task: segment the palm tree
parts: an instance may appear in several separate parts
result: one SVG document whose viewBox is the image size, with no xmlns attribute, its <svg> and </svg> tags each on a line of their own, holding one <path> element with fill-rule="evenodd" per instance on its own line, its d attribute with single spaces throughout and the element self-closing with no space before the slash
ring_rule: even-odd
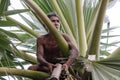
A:
<svg viewBox="0 0 120 80">
<path fill-rule="evenodd" d="M 29 0 L 25 0 L 22 2 L 25 8 L 26 9 L 16 10 L 7 10 L 8 6 L 10 5 L 9 2 L 11 0 L 4 0 L 0 1 L 0 26 L 4 26 L 4 27 L 0 28 L 0 58 L 1 62 L 0 66 L 0 74 L 4 76 L 4 75 L 13 74 L 12 77 L 14 78 L 23 79 L 23 77 L 33 78 L 44 80 L 45 78 L 51 76 L 46 73 L 42 72 L 32 71 L 28 70 L 24 70 L 24 65 L 29 64 L 35 64 L 37 63 L 36 58 L 30 55 L 31 54 L 35 54 L 35 39 L 45 32 L 47 32 L 46 28 L 41 24 L 45 24 L 50 31 L 54 33 L 55 38 L 59 45 L 65 56 L 68 56 L 68 46 L 64 39 L 61 36 L 54 27 L 53 25 L 47 17 L 45 13 L 52 12 L 50 11 L 54 11 L 59 15 L 61 22 L 61 32 L 63 32 L 69 35 L 81 53 L 79 57 L 75 60 L 74 64 L 71 69 L 76 70 L 79 74 L 79 75 L 82 79 L 83 80 L 119 80 L 120 76 L 119 77 L 120 71 L 120 66 L 119 62 L 120 62 L 119 56 L 120 48 L 117 49 L 111 54 L 106 58 L 102 59 L 100 57 L 103 52 L 105 53 L 105 54 L 109 52 L 101 50 L 100 47 L 100 42 L 103 22 L 107 5 L 109 3 L 108 0 L 85 0 L 83 3 L 82 0 L 33 0 L 35 1 Z M 20 16 L 27 24 L 27 25 L 24 24 L 15 19 L 14 16 L 12 17 L 9 15 L 13 15 L 16 14 Z M 17 27 L 17 29 L 11 30 L 9 31 L 5 30 L 5 27 L 6 26 Z M 90 60 L 88 57 L 92 55 L 95 56 L 94 60 Z M 21 69 L 17 69 L 17 65 L 21 67 Z M 27 13 L 28 16 L 29 14 L 29 18 L 25 17 Z M 108 28 L 107 31 L 108 32 L 112 29 Z M 70 74 L 74 75 L 74 71 Z M 108 38 L 111 35 L 107 35 Z M 23 49 L 19 48 L 21 47 L 25 48 Z M 18 60 L 22 58 L 22 61 Z M 14 77 L 13 75 L 19 75 Z M 42 32 L 39 35 L 39 33 L 38 32 Z M 18 77 L 18 76 L 22 76 L 22 77 Z M 3 79 L 3 77 L 0 78 Z"/>
</svg>

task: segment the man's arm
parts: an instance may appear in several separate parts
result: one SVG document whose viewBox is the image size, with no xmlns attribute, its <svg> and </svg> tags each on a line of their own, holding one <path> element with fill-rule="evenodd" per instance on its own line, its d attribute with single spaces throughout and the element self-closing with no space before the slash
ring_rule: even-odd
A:
<svg viewBox="0 0 120 80">
<path fill-rule="evenodd" d="M 53 69 L 55 65 L 51 63 L 49 63 L 49 62 L 45 60 L 44 55 L 44 50 L 43 45 L 44 39 L 43 41 L 42 37 L 41 37 L 37 39 L 37 58 L 39 63 L 43 65 L 48 66 L 48 68 L 51 74 L 53 70 Z"/>
<path fill-rule="evenodd" d="M 75 45 L 74 45 L 70 39 L 67 35 L 63 35 L 63 36 L 67 42 L 69 47 L 70 53 L 70 55 L 68 59 L 65 63 L 69 69 L 70 66 L 76 58 L 77 57 L 79 52 Z"/>
<path fill-rule="evenodd" d="M 44 51 L 43 44 L 44 40 L 43 42 L 43 37 L 41 35 L 41 37 L 37 39 L 37 58 L 40 64 L 44 65 L 48 65 L 50 63 L 48 62 L 47 62 L 43 56 L 44 56 Z"/>
</svg>

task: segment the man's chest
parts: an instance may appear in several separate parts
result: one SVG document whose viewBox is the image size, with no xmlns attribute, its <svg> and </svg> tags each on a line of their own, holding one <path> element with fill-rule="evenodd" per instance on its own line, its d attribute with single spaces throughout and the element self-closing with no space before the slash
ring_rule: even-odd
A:
<svg viewBox="0 0 120 80">
<path fill-rule="evenodd" d="M 46 50 L 48 52 L 52 52 L 59 51 L 59 48 L 57 42 L 54 40 L 46 40 L 44 44 L 44 50 Z"/>
</svg>

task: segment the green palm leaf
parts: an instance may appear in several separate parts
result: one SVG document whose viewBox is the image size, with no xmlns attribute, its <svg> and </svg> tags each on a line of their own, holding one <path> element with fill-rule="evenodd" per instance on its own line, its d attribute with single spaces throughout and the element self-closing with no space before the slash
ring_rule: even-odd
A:
<svg viewBox="0 0 120 80">
<path fill-rule="evenodd" d="M 4 14 L 2 13 L 5 11 L 7 11 L 8 7 L 10 4 L 10 0 L 1 0 L 0 5 L 0 16 Z"/>
</svg>

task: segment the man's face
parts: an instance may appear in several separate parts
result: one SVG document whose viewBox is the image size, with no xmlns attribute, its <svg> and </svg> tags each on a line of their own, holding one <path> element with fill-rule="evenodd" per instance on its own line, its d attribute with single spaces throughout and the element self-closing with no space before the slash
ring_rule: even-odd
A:
<svg viewBox="0 0 120 80">
<path fill-rule="evenodd" d="M 51 16 L 50 19 L 57 29 L 59 30 L 60 26 L 60 22 L 58 17 L 54 16 Z"/>
</svg>

